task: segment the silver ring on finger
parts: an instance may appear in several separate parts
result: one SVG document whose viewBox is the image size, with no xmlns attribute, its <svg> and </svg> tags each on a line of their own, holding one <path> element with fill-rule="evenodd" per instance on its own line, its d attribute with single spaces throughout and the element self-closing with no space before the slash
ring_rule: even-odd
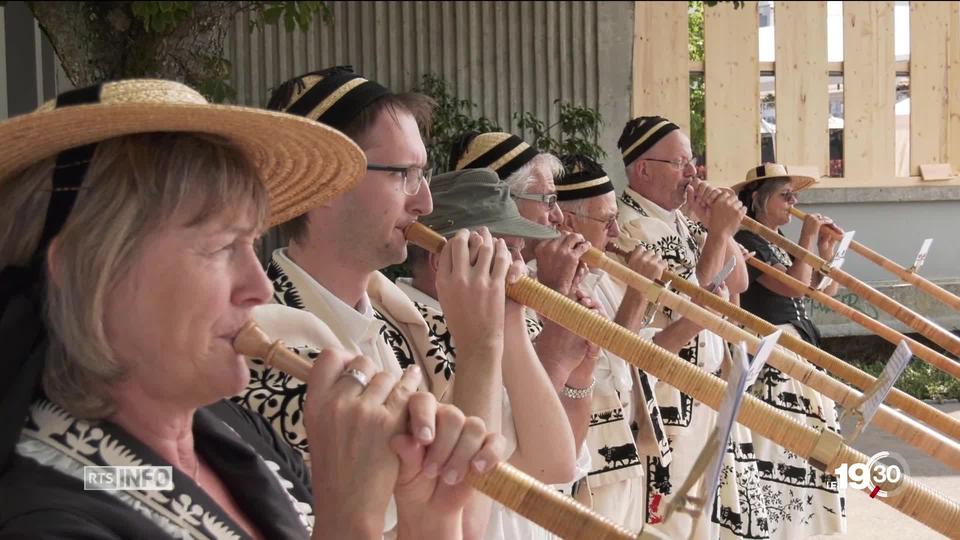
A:
<svg viewBox="0 0 960 540">
<path fill-rule="evenodd" d="M 358 369 L 354 368 L 348 368 L 341 374 L 339 378 L 343 378 L 348 377 L 353 379 L 360 385 L 362 389 L 365 389 L 369 383 L 369 378 L 365 373 Z"/>
</svg>

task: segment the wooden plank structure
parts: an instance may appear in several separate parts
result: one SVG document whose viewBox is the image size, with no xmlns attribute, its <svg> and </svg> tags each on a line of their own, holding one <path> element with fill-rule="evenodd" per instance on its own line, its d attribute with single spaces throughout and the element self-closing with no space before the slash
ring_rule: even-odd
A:
<svg viewBox="0 0 960 540">
<path fill-rule="evenodd" d="M 855 179 L 867 179 L 892 174 L 895 168 L 895 128 L 894 7 L 893 2 L 845 2 L 844 10 L 844 176 Z"/>
<path fill-rule="evenodd" d="M 945 75 L 948 64 L 951 26 L 956 31 L 956 24 L 951 24 L 950 16 L 956 5 L 952 2 L 921 2 L 910 2 L 910 25 L 911 59 L 910 68 L 911 104 L 926 105 L 911 107 L 910 163 L 911 174 L 919 174 L 919 165 L 929 163 L 947 163 L 948 127 L 941 113 L 949 108 L 948 81 Z"/>
<path fill-rule="evenodd" d="M 778 160 L 786 163 L 812 165 L 825 174 L 829 169 L 828 124 L 828 96 L 825 90 L 828 84 L 827 63 L 827 7 L 825 1 L 783 2 L 778 4 L 775 37 L 776 71 L 775 90 L 777 110 L 784 112 L 777 115 L 776 150 Z"/>
<path fill-rule="evenodd" d="M 672 119 L 688 134 L 690 129 L 689 74 L 686 61 L 662 61 L 664 51 L 682 51 L 687 55 L 688 45 L 687 4 L 682 2 L 657 1 L 653 2 L 637 2 L 635 8 L 635 31 L 633 65 L 633 92 L 631 109 L 633 117 L 654 114 Z"/>
<path fill-rule="evenodd" d="M 731 185 L 760 160 L 759 119 L 759 74 L 774 74 L 777 115 L 776 154 L 780 163 L 811 166 L 827 175 L 829 170 L 828 101 L 829 75 L 842 75 L 844 98 L 844 169 L 842 178 L 823 177 L 816 188 L 921 186 L 918 165 L 934 163 L 950 164 L 954 173 L 960 173 L 960 1 L 910 1 L 910 61 L 896 61 L 894 46 L 894 1 L 843 2 L 843 62 L 827 62 L 827 2 L 820 0 L 809 2 L 775 2 L 775 62 L 758 62 L 758 3 L 750 0 L 737 10 L 728 2 L 704 9 L 704 61 L 688 59 L 686 4 L 678 2 L 635 2 L 632 114 L 659 114 L 689 128 L 689 77 L 704 75 L 706 83 L 705 104 L 708 178 L 717 185 Z M 897 176 L 895 104 L 897 75 L 909 75 L 911 100 L 909 176 Z M 960 185 L 960 176 L 926 185 Z"/>
<path fill-rule="evenodd" d="M 709 174 L 712 180 L 721 185 L 729 185 L 740 179 L 748 168 L 755 166 L 760 160 L 758 60 L 757 1 L 748 1 L 738 10 L 730 3 L 722 3 L 706 10 L 704 16 L 705 60 L 705 116 Z"/>
</svg>

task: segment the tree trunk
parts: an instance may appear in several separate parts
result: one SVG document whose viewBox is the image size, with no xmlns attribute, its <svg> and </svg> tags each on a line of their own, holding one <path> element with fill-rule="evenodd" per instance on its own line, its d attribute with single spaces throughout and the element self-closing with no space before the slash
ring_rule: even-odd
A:
<svg viewBox="0 0 960 540">
<path fill-rule="evenodd" d="M 172 31 L 162 34 L 146 30 L 141 20 L 132 13 L 131 2 L 58 2 L 29 2 L 29 6 L 41 28 L 50 41 L 70 81 L 76 86 L 81 87 L 108 80 L 137 77 L 155 77 L 181 81 L 202 90 L 212 82 L 223 81 L 229 74 L 229 65 L 221 59 L 226 33 L 236 14 L 245 7 L 239 2 L 194 2 L 191 11 Z"/>
</svg>

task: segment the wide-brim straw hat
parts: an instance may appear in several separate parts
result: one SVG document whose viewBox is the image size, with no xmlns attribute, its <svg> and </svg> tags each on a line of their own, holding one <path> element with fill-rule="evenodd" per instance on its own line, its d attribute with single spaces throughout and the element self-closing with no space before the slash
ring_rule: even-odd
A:
<svg viewBox="0 0 960 540">
<path fill-rule="evenodd" d="M 55 101 L 46 102 L 35 111 L 0 122 L 0 183 L 8 181 L 19 171 L 68 149 L 121 136 L 154 132 L 193 132 L 222 136 L 238 146 L 250 159 L 267 189 L 271 207 L 269 225 L 287 222 L 350 188 L 366 169 L 365 155 L 350 139 L 338 131 L 314 121 L 288 114 L 246 107 L 211 104 L 200 94 L 186 85 L 173 81 L 150 79 L 132 79 L 101 84 L 98 102 L 57 107 Z"/>
<path fill-rule="evenodd" d="M 751 184 L 764 180 L 776 178 L 786 178 L 790 180 L 790 189 L 794 192 L 799 192 L 817 183 L 816 173 L 811 171 L 811 167 L 791 166 L 773 163 L 766 164 L 751 168 L 747 172 L 745 180 L 732 186 L 733 191 L 738 192 Z"/>
</svg>

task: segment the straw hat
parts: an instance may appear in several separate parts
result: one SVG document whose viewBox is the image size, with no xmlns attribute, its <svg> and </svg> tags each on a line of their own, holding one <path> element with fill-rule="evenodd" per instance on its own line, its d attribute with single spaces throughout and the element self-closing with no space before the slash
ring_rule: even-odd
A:
<svg viewBox="0 0 960 540">
<path fill-rule="evenodd" d="M 287 114 L 245 107 L 210 104 L 198 92 L 183 84 L 167 80 L 134 79 L 106 83 L 61 94 L 56 100 L 45 103 L 34 112 L 0 122 L 0 183 L 11 180 L 14 173 L 68 149 L 125 135 L 153 132 L 196 132 L 221 136 L 233 142 L 249 157 L 267 188 L 271 206 L 270 225 L 285 222 L 350 188 L 365 170 L 365 156 L 355 144 L 340 132 L 311 120 Z"/>
<path fill-rule="evenodd" d="M 760 181 L 775 178 L 788 178 L 790 181 L 790 189 L 795 192 L 800 191 L 809 187 L 817 182 L 814 172 L 812 175 L 808 167 L 789 166 L 773 163 L 769 163 L 756 167 L 750 168 L 747 172 L 745 180 L 736 184 L 731 187 L 735 192 L 739 192 L 749 185 Z"/>
</svg>

